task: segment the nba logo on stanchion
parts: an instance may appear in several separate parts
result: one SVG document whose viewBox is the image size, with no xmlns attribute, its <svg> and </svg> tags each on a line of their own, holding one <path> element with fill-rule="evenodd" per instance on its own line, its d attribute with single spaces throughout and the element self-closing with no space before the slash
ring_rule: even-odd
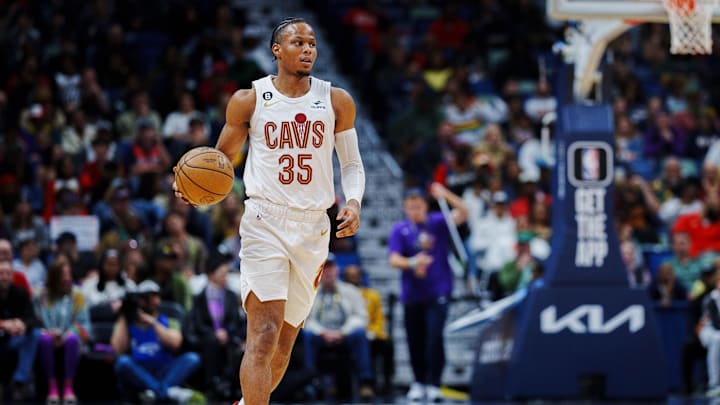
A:
<svg viewBox="0 0 720 405">
<path fill-rule="evenodd" d="M 588 141 L 580 141 L 570 145 L 568 149 L 568 179 L 570 183 L 577 187 L 590 187 L 607 186 L 612 179 L 613 161 L 612 150 L 609 144 L 604 142 Z"/>
<path fill-rule="evenodd" d="M 582 180 L 591 181 L 598 181 L 600 176 L 600 160 L 599 156 L 600 154 L 599 149 L 595 148 L 590 148 L 586 149 L 581 149 L 581 172 Z"/>
</svg>

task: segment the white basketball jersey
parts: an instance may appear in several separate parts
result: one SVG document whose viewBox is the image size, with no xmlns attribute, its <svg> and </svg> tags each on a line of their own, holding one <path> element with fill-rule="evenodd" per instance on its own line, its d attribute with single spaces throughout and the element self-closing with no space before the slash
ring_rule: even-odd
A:
<svg viewBox="0 0 720 405">
<path fill-rule="evenodd" d="M 335 202 L 332 158 L 334 143 L 335 115 L 332 107 L 330 82 L 311 77 L 310 91 L 301 97 L 291 98 L 280 93 L 275 87 L 269 75 L 253 82 L 257 101 L 250 121 L 249 138 L 249 149 L 243 178 L 248 196 L 300 209 L 326 210 Z"/>
</svg>

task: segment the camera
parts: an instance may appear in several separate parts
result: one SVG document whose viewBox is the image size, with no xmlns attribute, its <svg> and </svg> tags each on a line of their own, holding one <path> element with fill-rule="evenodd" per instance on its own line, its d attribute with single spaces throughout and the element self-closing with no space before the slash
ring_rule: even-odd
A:
<svg viewBox="0 0 720 405">
<path fill-rule="evenodd" d="M 128 323 L 133 323 L 137 322 L 138 318 L 138 314 L 139 310 L 147 310 L 146 298 L 146 294 L 134 292 L 127 292 L 122 302 L 120 313 L 126 319 Z"/>
</svg>

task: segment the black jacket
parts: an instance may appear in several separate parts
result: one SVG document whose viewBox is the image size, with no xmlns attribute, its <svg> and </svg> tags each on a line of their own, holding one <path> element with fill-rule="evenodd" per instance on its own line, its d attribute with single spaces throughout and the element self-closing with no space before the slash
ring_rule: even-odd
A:
<svg viewBox="0 0 720 405">
<path fill-rule="evenodd" d="M 5 295 L 0 294 L 0 319 L 4 320 L 18 318 L 24 322 L 26 326 L 26 334 L 30 332 L 34 328 L 38 326 L 38 321 L 30 298 L 25 290 L 14 285 L 10 285 L 9 289 Z M 0 340 L 9 337 L 0 335 Z"/>
<path fill-rule="evenodd" d="M 190 347 L 196 349 L 202 346 L 204 342 L 215 339 L 215 334 L 212 319 L 209 312 L 206 289 L 193 298 L 193 305 L 186 321 L 186 330 L 185 337 Z M 245 339 L 246 333 L 246 325 L 239 312 L 239 301 L 237 295 L 226 289 L 224 299 L 224 318 L 222 324 L 224 328 L 228 333 L 230 342 L 236 342 Z"/>
</svg>

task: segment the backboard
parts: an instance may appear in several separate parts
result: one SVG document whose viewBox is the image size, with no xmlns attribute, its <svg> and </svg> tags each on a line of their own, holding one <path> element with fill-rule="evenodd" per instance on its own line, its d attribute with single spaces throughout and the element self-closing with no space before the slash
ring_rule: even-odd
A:
<svg viewBox="0 0 720 405">
<path fill-rule="evenodd" d="M 662 0 L 547 0 L 547 11 L 548 15 L 557 20 L 615 19 L 619 19 L 631 21 L 656 22 L 668 22 L 668 17 L 663 5 Z M 720 22 L 720 8 L 715 10 L 713 21 Z"/>
</svg>

